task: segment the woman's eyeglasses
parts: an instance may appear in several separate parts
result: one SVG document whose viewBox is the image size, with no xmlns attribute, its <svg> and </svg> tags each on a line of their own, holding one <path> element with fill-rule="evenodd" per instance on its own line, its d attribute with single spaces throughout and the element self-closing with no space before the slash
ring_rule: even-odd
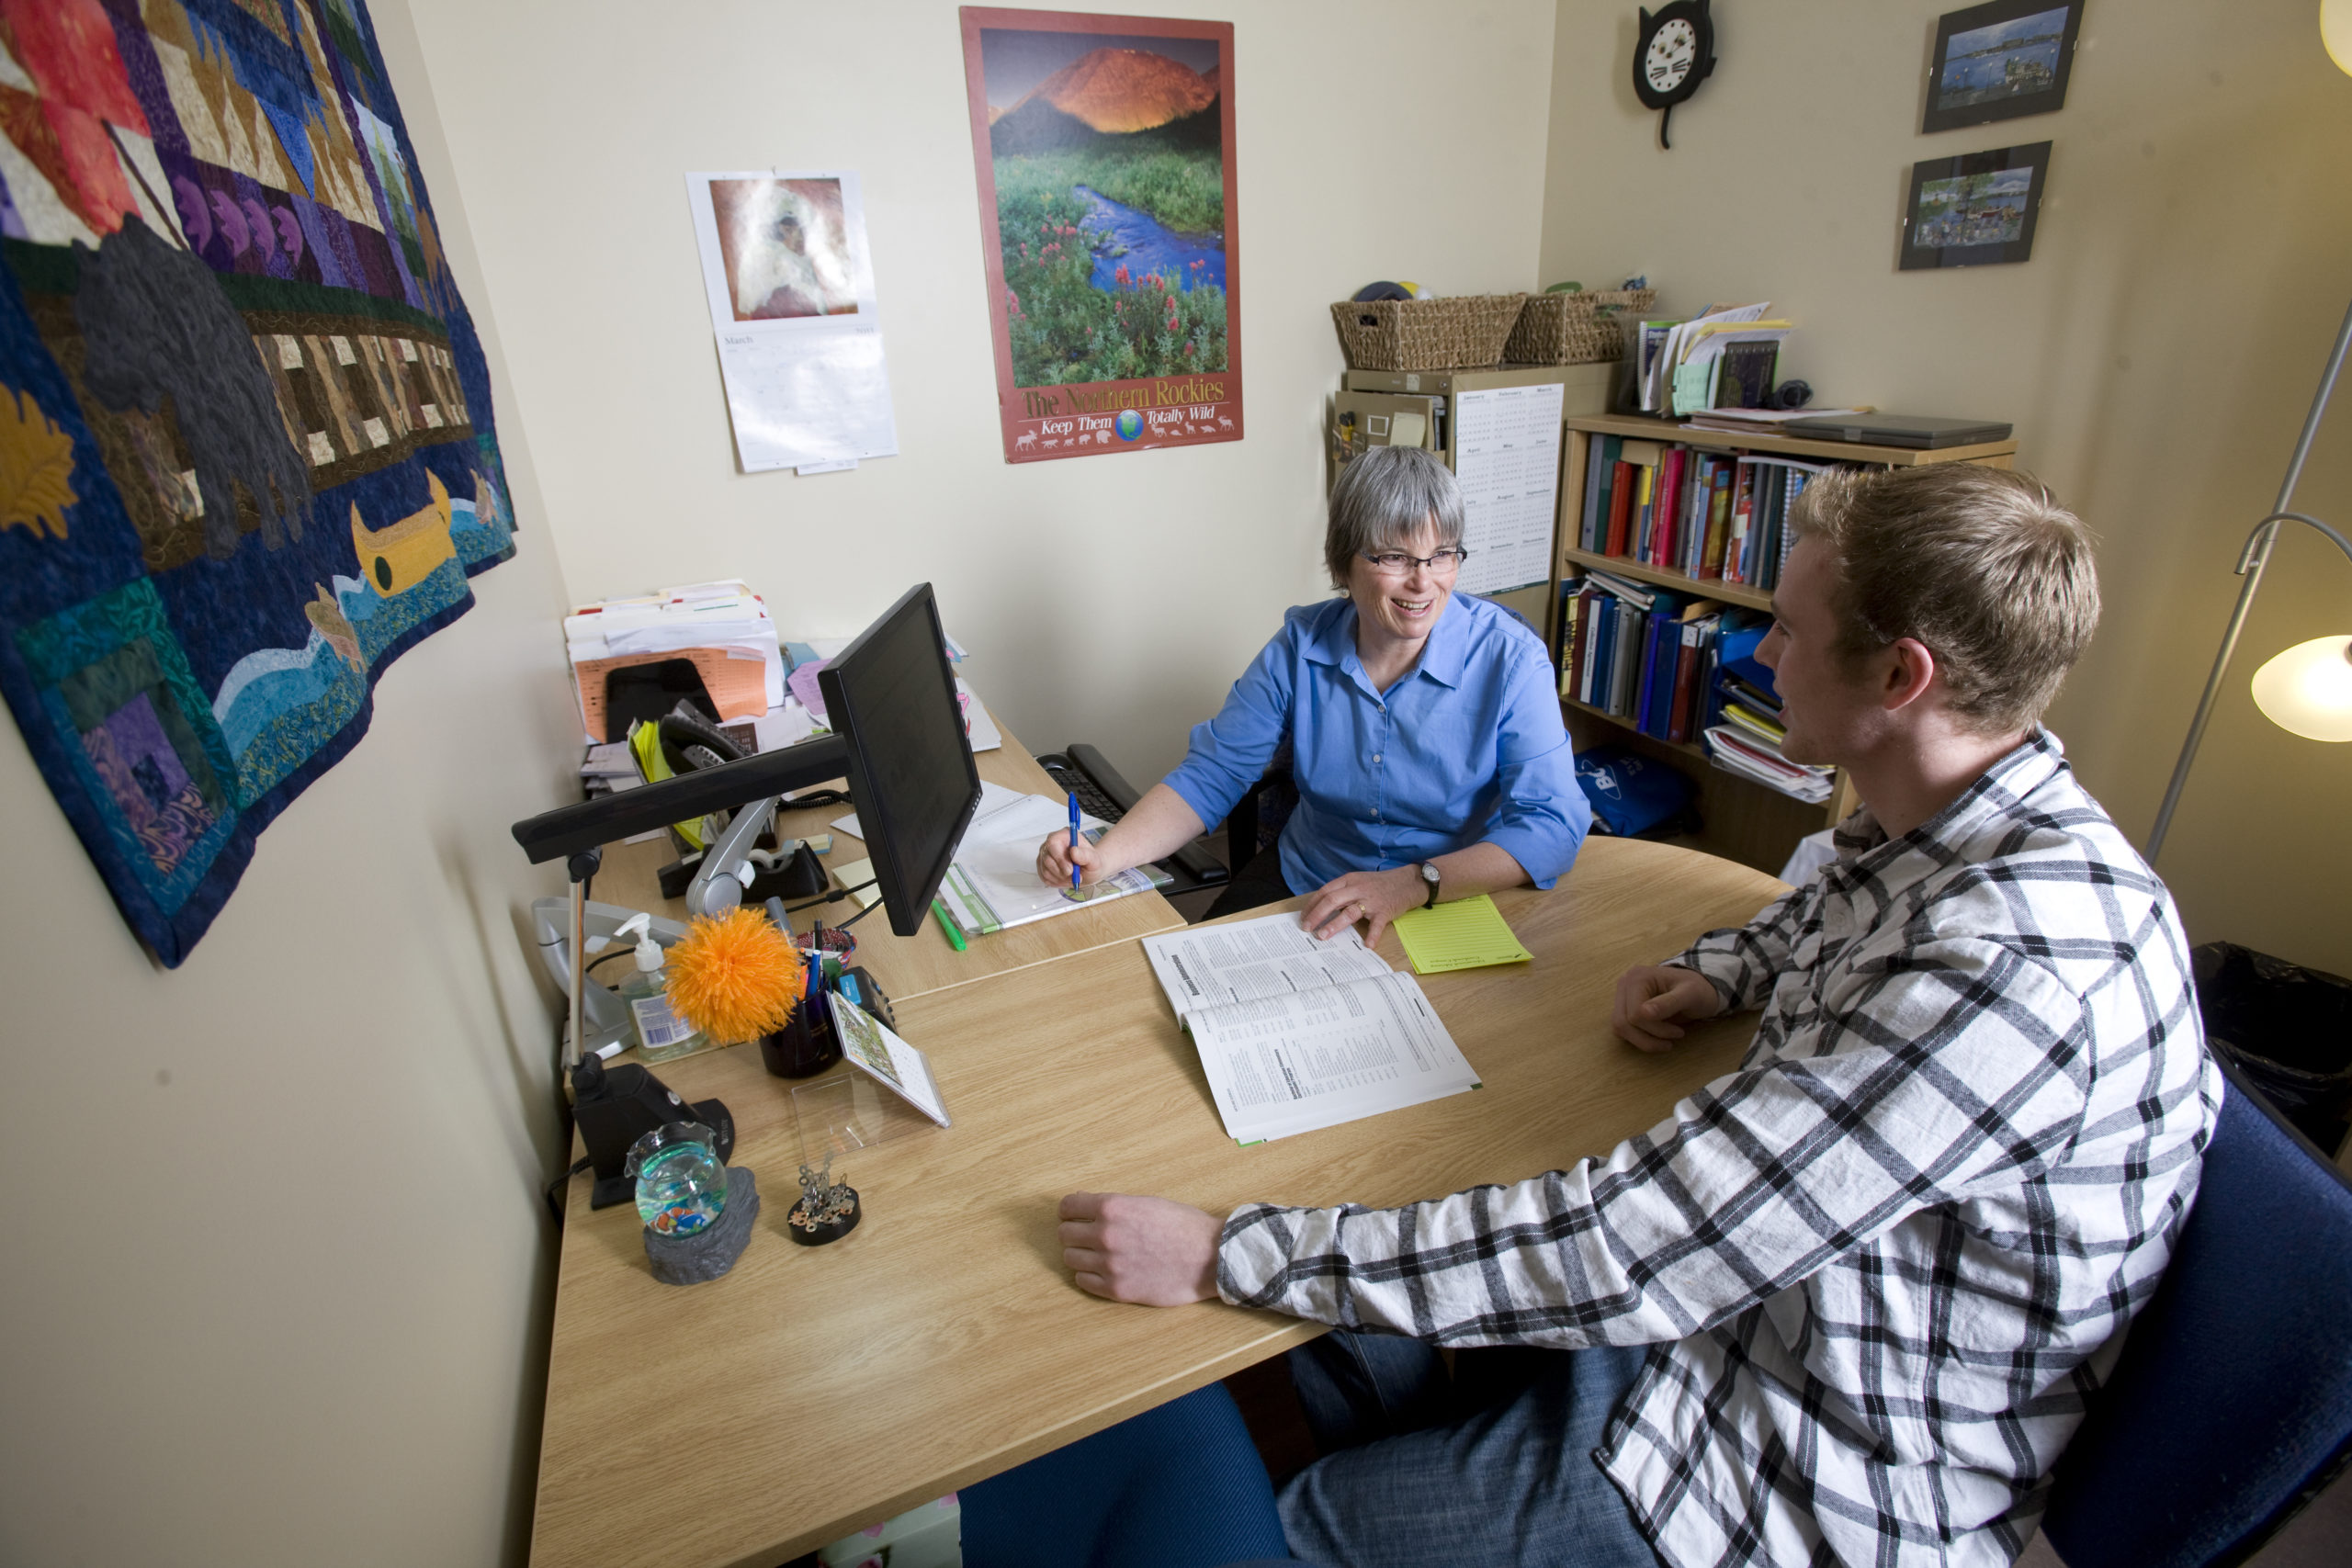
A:
<svg viewBox="0 0 2352 1568">
<path fill-rule="evenodd" d="M 1454 574 L 1470 553 L 1461 547 L 1439 549 L 1427 557 L 1417 557 L 1402 552 L 1364 553 L 1363 557 L 1382 575 L 1400 577 L 1407 575 L 1417 566 L 1427 566 L 1434 575 L 1444 576 Z"/>
</svg>

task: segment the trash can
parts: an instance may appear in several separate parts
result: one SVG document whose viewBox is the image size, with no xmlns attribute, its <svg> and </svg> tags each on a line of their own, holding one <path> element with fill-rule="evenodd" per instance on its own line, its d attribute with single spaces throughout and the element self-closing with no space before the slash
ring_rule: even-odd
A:
<svg viewBox="0 0 2352 1568">
<path fill-rule="evenodd" d="M 2193 949 L 2192 967 L 2205 1033 L 2211 1047 L 2240 1069 L 2271 1104 L 2332 1158 L 2344 1143 L 2352 1105 L 2352 979 L 2298 965 L 2224 942 Z"/>
</svg>

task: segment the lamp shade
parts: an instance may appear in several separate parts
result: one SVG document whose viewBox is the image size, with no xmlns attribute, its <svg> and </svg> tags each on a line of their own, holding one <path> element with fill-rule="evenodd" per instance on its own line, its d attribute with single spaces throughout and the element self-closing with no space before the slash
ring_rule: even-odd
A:
<svg viewBox="0 0 2352 1568">
<path fill-rule="evenodd" d="M 2340 69 L 2352 74 L 2352 0 L 2322 0 L 2320 21 L 2324 45 Z"/>
<path fill-rule="evenodd" d="M 2312 739 L 2334 742 L 2352 741 L 2352 637 L 2339 636 L 2312 639 L 2287 649 L 2265 663 L 2252 679 L 2252 693 L 2258 708 L 2273 722 L 2293 733 Z"/>
</svg>

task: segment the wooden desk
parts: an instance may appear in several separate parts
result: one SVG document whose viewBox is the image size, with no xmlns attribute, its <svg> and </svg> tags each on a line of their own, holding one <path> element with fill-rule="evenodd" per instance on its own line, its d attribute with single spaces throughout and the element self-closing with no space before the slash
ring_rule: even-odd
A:
<svg viewBox="0 0 2352 1568">
<path fill-rule="evenodd" d="M 1162 1312 L 1106 1303 L 1079 1292 L 1060 1261 L 1055 1205 L 1074 1189 L 1157 1192 L 1221 1212 L 1246 1201 L 1392 1204 L 1559 1168 L 1657 1123 L 1679 1097 L 1735 1066 L 1754 1016 L 1701 1026 L 1671 1055 L 1641 1055 L 1609 1033 L 1609 1000 L 1623 966 L 1665 956 L 1704 930 L 1747 919 L 1782 886 L 1738 864 L 1648 842 L 1591 840 L 1559 889 L 1496 896 L 1534 963 L 1426 977 L 1420 981 L 1484 1081 L 1484 1090 L 1247 1149 L 1225 1137 L 1196 1055 L 1131 942 L 904 1001 L 900 1031 L 928 1053 L 955 1123 L 850 1156 L 839 1168 L 862 1192 L 865 1219 L 850 1237 L 820 1250 L 792 1247 L 781 1235 L 798 1154 L 787 1092 L 745 1047 L 664 1067 L 681 1093 L 725 1097 L 739 1126 L 736 1160 L 760 1173 L 763 1207 L 751 1247 L 726 1280 L 680 1291 L 649 1276 L 633 1208 L 590 1213 L 576 1178 L 562 1250 L 531 1561 L 540 1568 L 615 1562 L 765 1567 L 1060 1446 L 1315 1337 L 1320 1326 L 1211 1303 Z M 1392 934 L 1381 951 L 1404 966 Z"/>
<path fill-rule="evenodd" d="M 854 929 L 860 946 L 854 962 L 865 966 L 894 1001 L 1016 970 L 1080 951 L 1180 927 L 1183 918 L 1157 892 L 1132 896 L 971 941 L 968 952 L 957 953 L 929 915 L 914 935 L 900 938 L 890 930 L 888 910 L 876 909 Z M 674 847 L 665 835 L 642 843 L 609 845 L 592 897 L 682 921 L 687 918 L 683 901 L 660 897 L 657 871 L 675 858 Z M 1022 792 L 1062 799 L 1063 792 L 1000 720 L 1004 746 L 975 756 L 980 778 Z M 778 813 L 779 830 L 785 837 L 806 837 L 833 831 L 828 825 L 854 808 L 836 804 Z M 819 919 L 835 927 L 859 911 L 854 900 L 845 899 L 792 916 L 794 927 L 804 931 Z M 821 860 L 828 869 L 867 857 L 863 840 L 834 833 L 834 850 Z M 635 1061 L 633 1051 L 618 1059 Z"/>
</svg>

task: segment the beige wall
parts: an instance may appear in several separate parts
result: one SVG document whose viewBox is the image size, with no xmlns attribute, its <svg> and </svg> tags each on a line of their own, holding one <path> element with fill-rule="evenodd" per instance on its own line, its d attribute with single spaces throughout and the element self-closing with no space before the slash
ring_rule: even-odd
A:
<svg viewBox="0 0 2352 1568">
<path fill-rule="evenodd" d="M 1558 11 L 1541 271 L 1545 282 L 1650 273 L 1667 310 L 1690 311 L 1713 299 L 1769 299 L 1803 326 L 1785 363 L 1831 402 L 2014 421 L 2028 466 L 2080 511 L 2101 535 L 2105 626 L 2051 717 L 2084 779 L 2135 839 L 2144 840 L 2238 585 L 2231 571 L 2245 531 L 2270 505 L 2351 288 L 2352 84 L 2323 53 L 2312 0 L 2098 0 L 2090 6 L 2064 110 L 1993 126 L 1920 136 L 1921 84 L 1942 0 L 1820 0 L 1781 6 L 1719 0 L 1718 73 L 1673 117 L 1670 152 L 1629 85 L 1633 7 L 1565 0 Z M 2352 974 L 2352 749 L 2293 739 L 2259 717 L 2245 687 L 2259 662 L 2295 641 L 2352 629 L 2352 563 L 2301 529 L 2280 547 L 2160 864 L 2198 941 L 2224 938 Z M 2048 139 L 2056 143 L 2032 260 L 1942 275 L 1895 270 L 1896 226 L 1913 161 Z M 2297 499 L 2299 509 L 2352 526 L 2352 388 L 2331 415 Z"/>
<path fill-rule="evenodd" d="M 1538 241 L 1552 16 L 1541 0 L 1449 5 L 1442 29 L 1422 5 L 1152 5 L 1142 11 L 1235 21 L 1240 310 L 1249 438 L 1236 444 L 1012 467 L 1001 461 L 956 7 L 945 0 L 883 0 L 858 6 L 697 5 L 692 26 L 650 28 L 642 6 L 411 0 L 511 364 L 506 400 L 529 425 L 572 592 L 587 597 L 722 574 L 745 576 L 795 632 L 851 634 L 913 581 L 930 579 L 985 696 L 1035 747 L 1093 739 L 1144 784 L 1181 757 L 1187 725 L 1208 715 L 1287 605 L 1317 597 L 1321 512 L 1320 409 L 1341 367 L 1326 306 L 1373 278 L 1409 276 L 1449 293 L 1529 287 Z M 853 167 L 863 182 L 902 455 L 829 477 L 736 474 L 682 176 L 687 169 Z M 1364 106 L 1398 94 L 1415 106 L 1409 122 L 1375 123 Z"/>
<path fill-rule="evenodd" d="M 369 734 L 266 833 L 240 889 L 181 969 L 155 968 L 123 925 L 10 723 L 0 722 L 0 828 L 9 847 L 0 938 L 7 1115 L 0 1168 L 0 1561 L 12 1564 L 462 1564 L 519 1559 L 535 1464 L 552 1231 L 537 1190 L 556 1159 L 550 1012 L 525 963 L 514 911 L 558 881 L 524 864 L 506 824 L 560 801 L 572 741 L 554 624 L 564 596 L 523 423 L 515 419 L 425 85 L 396 6 L 377 14 L 459 281 L 491 346 L 502 439 L 522 526 L 518 558 L 474 581 L 479 604 L 384 674 Z"/>
</svg>

